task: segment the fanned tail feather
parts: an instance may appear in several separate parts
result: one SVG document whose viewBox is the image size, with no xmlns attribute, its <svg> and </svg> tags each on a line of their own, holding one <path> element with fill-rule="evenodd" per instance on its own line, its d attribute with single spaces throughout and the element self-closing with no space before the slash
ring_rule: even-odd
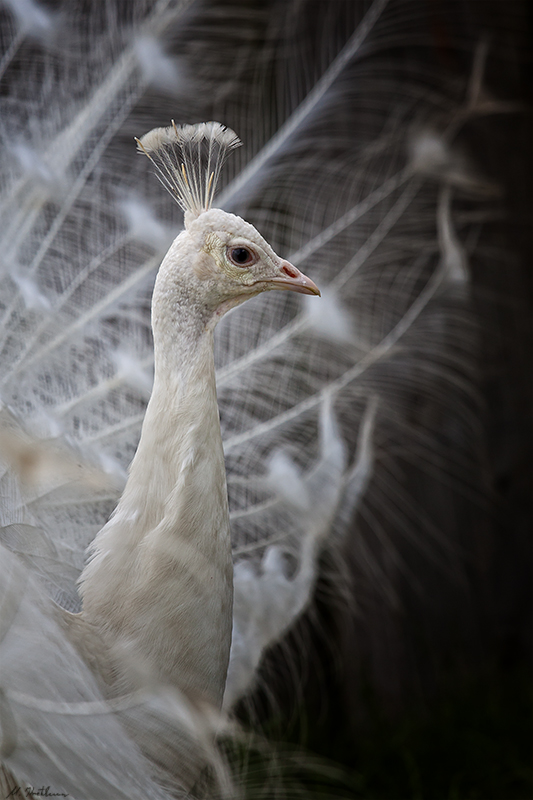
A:
<svg viewBox="0 0 533 800">
<path fill-rule="evenodd" d="M 84 11 L 67 1 L 59 11 L 12 0 L 2 10 L 1 113 L 0 402 L 0 533 L 1 561 L 0 694 L 1 757 L 21 784 L 47 785 L 78 798 L 178 797 L 187 765 L 179 734 L 187 728 L 210 767 L 192 790 L 196 797 L 237 796 L 226 757 L 213 743 L 214 730 L 240 746 L 247 740 L 231 716 L 237 710 L 252 730 L 293 691 L 298 698 L 313 659 L 321 619 L 314 592 L 329 591 L 328 603 L 342 622 L 330 637 L 331 652 L 345 661 L 347 716 L 359 714 L 364 669 L 370 670 L 375 688 L 395 706 L 415 681 L 432 686 L 432 668 L 424 658 L 410 671 L 412 630 L 425 630 L 437 662 L 455 644 L 474 638 L 480 620 L 475 598 L 483 584 L 484 555 L 473 529 L 488 492 L 477 368 L 482 356 L 476 304 L 477 273 L 494 258 L 489 225 L 502 212 L 499 189 L 463 147 L 462 132 L 494 115 L 517 114 L 515 99 L 491 94 L 486 74 L 493 50 L 507 63 L 498 40 L 425 41 L 443 20 L 416 0 L 359 2 L 155 2 L 99 4 Z M 250 220 L 280 253 L 318 282 L 324 297 L 312 305 L 286 292 L 264 294 L 226 315 L 216 331 L 217 387 L 227 469 L 235 570 L 234 637 L 224 716 L 219 717 L 150 685 L 145 698 L 110 701 L 64 629 L 62 609 L 79 611 L 76 583 L 88 544 L 112 513 L 137 444 L 153 374 L 149 305 L 155 271 L 183 219 L 134 152 L 133 137 L 169 119 L 177 121 L 137 140 L 184 213 L 200 214 L 211 206 L 220 179 L 217 204 Z M 182 767 L 172 776 L 158 764 L 158 751 L 181 753 Z M 188 124 L 195 119 L 222 119 L 196 128 Z M 239 145 L 243 143 L 222 173 L 225 156 Z"/>
</svg>

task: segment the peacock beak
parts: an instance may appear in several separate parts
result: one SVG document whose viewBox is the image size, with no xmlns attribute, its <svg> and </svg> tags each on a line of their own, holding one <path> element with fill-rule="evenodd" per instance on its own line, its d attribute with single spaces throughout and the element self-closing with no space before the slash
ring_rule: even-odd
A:
<svg viewBox="0 0 533 800">
<path fill-rule="evenodd" d="M 314 282 L 289 262 L 284 260 L 281 264 L 278 275 L 264 281 L 264 289 L 269 289 L 288 290 L 304 294 L 320 296 L 320 291 Z"/>
</svg>

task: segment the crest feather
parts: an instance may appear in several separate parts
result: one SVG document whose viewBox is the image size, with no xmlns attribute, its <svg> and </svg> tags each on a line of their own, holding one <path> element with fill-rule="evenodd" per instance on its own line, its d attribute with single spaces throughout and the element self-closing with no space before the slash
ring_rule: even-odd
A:
<svg viewBox="0 0 533 800">
<path fill-rule="evenodd" d="M 140 152 L 144 153 L 152 162 L 156 168 L 158 178 L 184 211 L 197 216 L 208 210 L 211 206 L 222 166 L 230 152 L 242 144 L 235 132 L 218 122 L 209 122 L 192 125 L 177 126 L 173 120 L 171 126 L 153 129 L 136 141 Z"/>
</svg>

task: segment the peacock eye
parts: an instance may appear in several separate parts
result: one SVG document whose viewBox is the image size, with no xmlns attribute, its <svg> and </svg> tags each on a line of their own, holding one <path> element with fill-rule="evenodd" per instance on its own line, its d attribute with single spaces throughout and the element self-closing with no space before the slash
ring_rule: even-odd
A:
<svg viewBox="0 0 533 800">
<path fill-rule="evenodd" d="M 227 254 L 229 259 L 235 266 L 244 267 L 248 267 L 257 262 L 257 256 L 249 249 L 245 247 L 240 246 L 228 248 Z"/>
</svg>

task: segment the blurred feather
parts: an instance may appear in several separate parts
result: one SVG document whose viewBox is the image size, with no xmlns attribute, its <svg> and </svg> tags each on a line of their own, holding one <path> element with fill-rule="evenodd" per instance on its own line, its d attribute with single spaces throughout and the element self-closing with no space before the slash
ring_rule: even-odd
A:
<svg viewBox="0 0 533 800">
<path fill-rule="evenodd" d="M 494 243 L 492 222 L 501 214 L 500 175 L 485 174 L 483 157 L 471 142 L 488 116 L 518 113 L 520 105 L 493 73 L 513 63 L 512 38 L 468 4 L 431 5 L 413 0 L 254 2 L 220 0 L 40 5 L 12 0 L 2 8 L 1 181 L 0 395 L 5 419 L 0 436 L 2 541 L 2 757 L 22 782 L 46 783 L 75 797 L 158 797 L 177 788 L 157 771 L 157 748 L 175 747 L 185 716 L 214 770 L 215 781 L 196 786 L 197 794 L 237 791 L 210 737 L 222 720 L 207 719 L 184 698 L 163 701 L 153 685 L 150 703 L 119 716 L 58 624 L 49 597 L 72 611 L 80 608 L 75 585 L 85 549 L 113 510 L 138 440 L 154 367 L 148 306 L 155 270 L 181 223 L 180 213 L 135 154 L 134 136 L 171 118 L 179 124 L 215 118 L 237 131 L 243 144 L 227 167 L 217 205 L 246 217 L 284 255 L 324 287 L 324 301 L 310 307 L 285 293 L 255 299 L 221 321 L 216 342 L 217 385 L 226 459 L 235 566 L 234 639 L 226 702 L 254 725 L 286 698 L 318 682 L 317 694 L 328 693 L 328 677 L 309 679 L 321 614 L 312 594 L 330 583 L 340 628 L 324 638 L 344 663 L 342 694 L 350 724 L 362 714 L 361 692 L 365 670 L 383 701 L 396 708 L 414 686 L 432 687 L 441 664 L 453 653 L 468 663 L 484 625 L 487 561 L 499 545 L 484 517 L 489 485 L 486 431 L 480 416 L 480 378 L 492 305 L 475 293 L 503 263 Z M 66 704 L 102 702 L 103 717 L 49 710 L 30 699 Z M 134 727 L 155 753 L 150 767 L 129 736 Z M 411 643 L 421 636 L 431 656 L 425 658 Z M 492 26 L 492 40 L 477 36 L 482 26 Z"/>
</svg>

